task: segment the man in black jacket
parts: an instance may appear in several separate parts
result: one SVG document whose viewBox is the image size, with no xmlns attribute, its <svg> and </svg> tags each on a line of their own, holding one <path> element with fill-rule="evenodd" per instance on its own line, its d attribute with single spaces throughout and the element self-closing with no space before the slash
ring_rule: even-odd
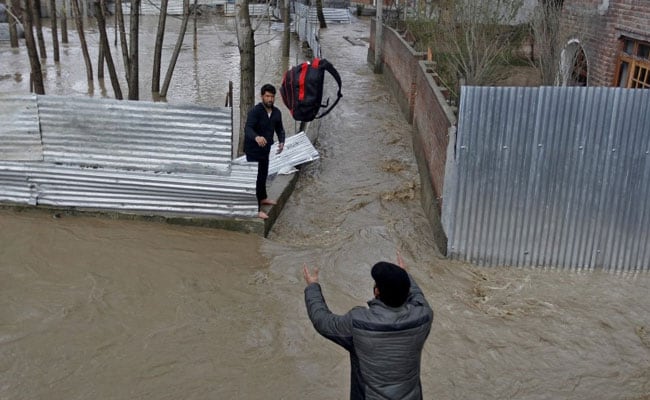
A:
<svg viewBox="0 0 650 400">
<path fill-rule="evenodd" d="M 332 314 L 323 297 L 318 280 L 318 268 L 311 272 L 305 265 L 303 272 L 307 286 L 305 290 L 305 300 L 309 317 L 315 328 L 321 335 L 348 350 L 351 364 L 351 381 L 350 400 L 419 400 L 423 399 L 420 377 L 420 363 L 423 346 L 429 334 L 433 319 L 433 312 L 420 289 L 410 275 L 406 272 L 403 259 L 398 251 L 398 265 L 387 262 L 378 262 L 372 267 L 371 274 L 375 282 L 374 299 L 368 302 L 368 307 L 356 307 L 343 315 Z"/>
<path fill-rule="evenodd" d="M 283 126 L 281 111 L 274 104 L 276 90 L 274 86 L 270 84 L 264 84 L 261 89 L 261 101 L 249 111 L 245 127 L 244 151 L 248 162 L 258 162 L 258 170 L 256 184 L 256 194 L 258 202 L 258 217 L 262 219 L 267 219 L 268 215 L 260 209 L 262 205 L 274 205 L 277 203 L 268 197 L 266 189 L 266 182 L 268 175 L 269 159 L 270 149 L 273 143 L 274 134 L 277 134 L 278 140 L 278 154 L 284 149 L 285 133 Z"/>
</svg>

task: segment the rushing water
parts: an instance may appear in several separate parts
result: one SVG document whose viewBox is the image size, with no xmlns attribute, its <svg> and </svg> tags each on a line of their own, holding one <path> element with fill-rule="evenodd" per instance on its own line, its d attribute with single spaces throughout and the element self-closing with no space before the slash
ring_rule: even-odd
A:
<svg viewBox="0 0 650 400">
<path fill-rule="evenodd" d="M 647 399 L 650 394 L 650 280 L 647 275 L 619 275 L 508 268 L 480 268 L 444 259 L 435 249 L 419 200 L 419 179 L 411 146 L 410 129 L 379 75 L 373 74 L 366 61 L 369 22 L 363 19 L 350 25 L 332 25 L 322 32 L 323 56 L 335 64 L 345 83 L 343 100 L 324 121 L 317 144 L 321 159 L 305 168 L 293 193 L 268 238 L 210 229 L 84 217 L 57 217 L 42 211 L 0 210 L 0 399 L 339 399 L 347 397 L 349 367 L 346 352 L 316 334 L 305 315 L 301 265 L 320 266 L 324 293 L 333 311 L 341 313 L 368 300 L 372 292 L 370 265 L 381 259 L 394 260 L 396 248 L 402 250 L 410 269 L 435 310 L 435 321 L 422 358 L 422 378 L 426 399 Z M 236 38 L 224 20 L 203 20 L 199 30 L 200 55 L 190 57 L 191 48 L 181 55 L 168 101 L 221 106 L 228 80 L 238 83 Z M 81 58 L 71 43 L 60 66 L 47 61 L 47 94 L 84 95 L 88 92 Z M 0 91 L 25 91 L 24 68 L 27 56 L 0 42 Z M 270 41 L 258 47 L 258 82 L 278 82 L 285 61 L 279 60 L 279 40 L 268 30 Z M 153 36 L 155 20 L 145 18 L 146 31 Z"/>
</svg>

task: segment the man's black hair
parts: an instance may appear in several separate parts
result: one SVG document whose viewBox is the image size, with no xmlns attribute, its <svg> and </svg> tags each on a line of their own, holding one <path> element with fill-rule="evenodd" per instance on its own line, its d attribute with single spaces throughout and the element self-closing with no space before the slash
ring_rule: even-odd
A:
<svg viewBox="0 0 650 400">
<path fill-rule="evenodd" d="M 268 92 L 274 95 L 276 94 L 276 88 L 271 84 L 266 84 L 261 87 L 261 95 L 263 95 L 267 92 Z"/>
</svg>

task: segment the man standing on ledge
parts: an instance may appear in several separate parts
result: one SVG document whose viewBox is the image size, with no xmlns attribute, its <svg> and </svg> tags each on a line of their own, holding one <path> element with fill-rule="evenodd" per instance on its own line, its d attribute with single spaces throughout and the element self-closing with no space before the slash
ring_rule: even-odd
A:
<svg viewBox="0 0 650 400">
<path fill-rule="evenodd" d="M 283 127 L 281 111 L 274 104 L 276 90 L 274 86 L 270 84 L 264 84 L 261 89 L 261 101 L 248 112 L 245 129 L 244 151 L 248 162 L 258 162 L 258 169 L 256 183 L 256 194 L 258 202 L 258 217 L 262 219 L 267 219 L 268 215 L 260 209 L 262 205 L 275 205 L 276 201 L 269 199 L 266 190 L 266 183 L 268 175 L 270 149 L 273 143 L 274 132 L 278 136 L 278 154 L 283 151 L 285 139 L 285 132 Z"/>
<path fill-rule="evenodd" d="M 309 317 L 315 328 L 322 336 L 340 345 L 349 352 L 351 365 L 351 381 L 350 400 L 376 399 L 407 400 L 419 400 L 423 399 L 420 377 L 421 352 L 425 341 L 429 334 L 433 319 L 433 312 L 420 289 L 406 270 L 400 252 L 397 256 L 398 265 L 387 262 L 378 262 L 372 267 L 371 274 L 375 282 L 373 300 L 368 301 L 369 308 L 355 307 L 344 315 L 333 314 L 329 309 L 323 297 L 318 279 L 318 267 L 312 272 L 304 265 L 303 272 L 307 286 L 305 290 L 305 300 Z"/>
</svg>

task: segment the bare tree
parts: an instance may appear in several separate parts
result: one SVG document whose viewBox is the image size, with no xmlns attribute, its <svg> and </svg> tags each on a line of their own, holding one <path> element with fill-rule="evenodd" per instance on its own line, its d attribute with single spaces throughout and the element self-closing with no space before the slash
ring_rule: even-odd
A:
<svg viewBox="0 0 650 400">
<path fill-rule="evenodd" d="M 130 66 L 128 76 L 128 86 L 129 90 L 128 95 L 128 100 L 139 100 L 139 39 L 139 16 L 141 0 L 131 0 L 130 21 L 130 35 L 129 56 Z"/>
<path fill-rule="evenodd" d="M 180 30 L 178 39 L 171 58 L 170 62 L 160 94 L 161 97 L 166 97 L 167 93 L 173 73 L 182 45 L 186 31 L 189 19 L 190 12 L 189 9 L 189 0 L 183 0 L 183 17 Z"/>
<path fill-rule="evenodd" d="M 41 9 L 41 5 L 40 0 L 32 0 L 33 8 L 33 23 L 35 27 L 38 41 L 40 57 L 43 58 L 47 58 L 46 48 L 43 33 L 40 14 Z"/>
<path fill-rule="evenodd" d="M 282 17 L 284 24 L 282 43 L 282 57 L 290 57 L 290 27 L 291 23 L 290 16 L 290 7 L 289 0 L 277 0 L 281 5 Z"/>
<path fill-rule="evenodd" d="M 254 30 L 251 24 L 251 20 L 249 10 L 249 0 L 240 0 L 237 5 L 236 20 L 236 27 L 240 60 L 240 121 L 238 147 L 238 155 L 243 155 L 244 131 L 244 127 L 248 112 L 252 107 L 254 103 L 255 87 L 255 47 Z"/>
<path fill-rule="evenodd" d="M 126 38 L 125 27 L 122 5 L 122 0 L 116 0 L 115 7 L 116 12 L 115 13 L 116 22 L 119 33 L 120 40 L 124 66 L 126 81 L 130 83 L 129 77 L 129 73 L 131 66 L 129 55 L 128 46 Z"/>
<path fill-rule="evenodd" d="M 158 25 L 155 43 L 153 63 L 152 82 L 152 92 L 154 97 L 158 94 L 160 87 L 160 74 L 161 66 L 162 48 L 164 40 L 168 0 L 161 0 Z"/>
<path fill-rule="evenodd" d="M 40 60 L 38 56 L 36 44 L 34 37 L 32 21 L 32 15 L 34 8 L 32 0 L 25 0 L 26 3 L 24 13 L 24 31 L 27 50 L 31 68 L 30 80 L 31 84 L 30 87 L 33 87 L 33 91 L 37 94 L 45 94 Z"/>
<path fill-rule="evenodd" d="M 104 0 L 99 1 L 95 0 L 95 16 L 97 20 L 100 37 L 100 47 L 103 51 L 109 73 L 110 78 L 116 99 L 122 100 L 123 98 L 119 83 L 118 77 L 115 68 L 110 49 L 110 47 L 106 31 L 106 27 L 104 15 Z"/>
<path fill-rule="evenodd" d="M 60 62 L 60 56 L 58 36 L 57 25 L 57 19 L 56 0 L 49 0 L 50 15 L 51 23 L 51 32 L 53 44 L 53 57 L 55 62 Z"/>
<path fill-rule="evenodd" d="M 323 29 L 327 28 L 327 24 L 324 16 L 323 7 L 323 1 L 321 0 L 315 0 L 317 13 L 317 17 L 319 22 L 320 28 Z"/>
<path fill-rule="evenodd" d="M 409 21 L 409 27 L 422 40 L 420 44 L 424 49 L 431 48 L 438 66 L 438 72 L 456 96 L 460 84 L 477 85 L 493 84 L 504 77 L 504 70 L 502 66 L 520 46 L 521 31 L 514 26 L 516 16 L 523 4 L 523 0 L 494 0 L 486 1 L 464 0 L 440 0 L 433 4 L 438 9 L 431 14 L 437 16 L 432 20 Z"/>
<path fill-rule="evenodd" d="M 62 10 L 61 15 L 61 41 L 64 45 L 68 43 L 68 41 L 67 16 L 68 13 L 66 5 L 66 0 L 63 0 Z"/>
<path fill-rule="evenodd" d="M 541 0 L 537 5 L 532 15 L 530 24 L 533 43 L 533 50 L 531 56 L 531 60 L 539 72 L 542 85 L 556 85 L 558 82 L 558 77 L 562 47 L 562 42 L 560 26 L 562 7 L 562 0 Z"/>
<path fill-rule="evenodd" d="M 18 35 L 16 21 L 17 23 L 17 18 L 14 12 L 15 8 L 14 5 L 14 1 L 19 2 L 18 0 L 8 0 L 7 5 L 7 10 L 9 27 L 10 39 L 10 44 L 13 49 L 19 47 Z"/>
<path fill-rule="evenodd" d="M 79 8 L 78 0 L 71 0 L 73 12 L 75 18 L 75 22 L 86 67 L 87 77 L 88 82 L 93 82 L 93 75 L 92 66 L 85 37 L 82 17 Z"/>
</svg>

